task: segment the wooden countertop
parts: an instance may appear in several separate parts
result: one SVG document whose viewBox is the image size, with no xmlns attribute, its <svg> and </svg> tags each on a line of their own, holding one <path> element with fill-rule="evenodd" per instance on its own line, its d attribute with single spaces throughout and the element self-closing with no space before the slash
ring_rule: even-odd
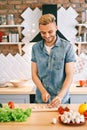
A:
<svg viewBox="0 0 87 130">
<path fill-rule="evenodd" d="M 87 94 L 87 86 L 79 87 L 75 87 L 80 85 L 77 83 L 73 83 L 70 88 L 70 94 Z"/>
<path fill-rule="evenodd" d="M 19 88 L 12 86 L 8 87 L 6 87 L 0 88 L 0 94 L 34 94 L 35 93 L 33 87 L 31 86 L 19 87 Z"/>
<path fill-rule="evenodd" d="M 86 130 L 87 128 L 87 120 L 86 123 L 82 126 L 69 126 L 61 124 L 59 121 L 55 124 L 52 124 L 52 119 L 54 118 L 58 118 L 58 114 L 57 110 L 53 110 L 55 111 L 32 111 L 31 116 L 26 120 L 28 121 L 22 122 L 14 122 L 4 123 L 0 123 L 0 130 L 20 130 L 18 129 L 23 130 L 50 130 L 48 129 L 53 130 L 74 130 L 72 129 L 77 130 L 84 130 L 82 129 Z M 34 104 L 16 104 L 20 106 L 18 107 L 25 108 L 32 107 L 36 104 L 32 105 Z M 78 105 L 76 104 L 69 104 L 69 107 L 73 109 L 73 110 L 77 110 L 78 109 Z M 39 106 L 40 106 L 40 104 L 36 105 Z M 66 104 L 62 104 L 63 106 Z"/>
<path fill-rule="evenodd" d="M 0 90 L 0 94 L 35 94 L 35 91 L 33 86 L 31 84 L 30 86 L 20 87 L 18 88 L 13 86 L 5 87 L 1 87 Z M 87 94 L 87 86 L 81 87 L 75 87 L 80 85 L 77 83 L 72 83 L 71 87 L 70 88 L 70 94 Z"/>
</svg>

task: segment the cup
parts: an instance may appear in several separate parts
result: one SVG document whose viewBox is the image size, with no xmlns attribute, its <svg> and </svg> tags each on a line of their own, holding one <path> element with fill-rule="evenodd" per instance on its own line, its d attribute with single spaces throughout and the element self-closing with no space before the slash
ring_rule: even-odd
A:
<svg viewBox="0 0 87 130">
<path fill-rule="evenodd" d="M 79 83 L 81 87 L 85 86 L 86 84 L 86 80 L 79 80 Z"/>
</svg>

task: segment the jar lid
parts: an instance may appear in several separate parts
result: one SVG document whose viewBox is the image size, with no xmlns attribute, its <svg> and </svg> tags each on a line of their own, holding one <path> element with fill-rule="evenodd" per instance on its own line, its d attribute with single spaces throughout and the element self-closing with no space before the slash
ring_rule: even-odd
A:
<svg viewBox="0 0 87 130">
<path fill-rule="evenodd" d="M 3 38 L 7 38 L 7 36 L 5 35 L 3 36 L 1 37 Z"/>
</svg>

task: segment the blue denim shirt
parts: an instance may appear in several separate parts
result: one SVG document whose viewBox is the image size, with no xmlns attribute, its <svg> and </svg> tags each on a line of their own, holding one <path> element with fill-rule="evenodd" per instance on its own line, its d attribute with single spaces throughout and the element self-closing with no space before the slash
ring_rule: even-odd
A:
<svg viewBox="0 0 87 130">
<path fill-rule="evenodd" d="M 36 62 L 38 67 L 38 75 L 43 85 L 50 94 L 51 96 L 50 100 L 51 100 L 59 93 L 61 89 L 66 76 L 65 71 L 65 63 L 70 62 L 74 62 L 76 61 L 75 57 L 74 48 L 73 50 L 73 45 L 69 42 L 65 40 L 60 38 L 61 37 L 57 37 L 57 40 L 54 46 L 51 50 L 50 55 L 48 53 L 44 45 L 44 44 L 43 40 L 33 45 L 32 50 L 32 57 L 31 61 L 34 62 Z M 43 102 L 41 98 L 41 94 L 39 90 L 38 89 L 37 87 L 36 94 L 36 102 L 40 103 L 44 103 Z M 69 98 L 69 93 L 68 90 L 62 101 L 62 103 L 67 103 L 67 102 Z"/>
</svg>

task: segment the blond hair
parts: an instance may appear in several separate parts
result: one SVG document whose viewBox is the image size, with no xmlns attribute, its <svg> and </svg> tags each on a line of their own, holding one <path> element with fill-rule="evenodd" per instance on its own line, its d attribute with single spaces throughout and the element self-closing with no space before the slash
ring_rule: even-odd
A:
<svg viewBox="0 0 87 130">
<path fill-rule="evenodd" d="M 43 25 L 47 25 L 47 24 L 55 22 L 56 19 L 54 15 L 52 14 L 45 14 L 44 16 L 43 14 L 39 20 L 39 26 L 40 24 Z"/>
</svg>

